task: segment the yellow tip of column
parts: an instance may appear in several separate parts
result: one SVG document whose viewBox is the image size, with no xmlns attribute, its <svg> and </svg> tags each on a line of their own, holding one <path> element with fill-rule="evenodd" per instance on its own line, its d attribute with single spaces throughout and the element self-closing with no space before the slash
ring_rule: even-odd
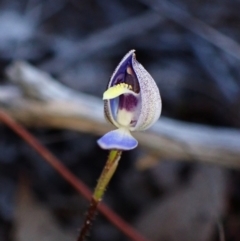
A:
<svg viewBox="0 0 240 241">
<path fill-rule="evenodd" d="M 128 93 L 133 93 L 134 95 L 134 92 L 128 88 L 132 88 L 130 86 L 124 83 L 122 83 L 117 85 L 116 85 L 112 87 L 111 87 L 104 92 L 103 95 L 103 100 L 116 98 L 117 97 L 123 94 Z"/>
</svg>

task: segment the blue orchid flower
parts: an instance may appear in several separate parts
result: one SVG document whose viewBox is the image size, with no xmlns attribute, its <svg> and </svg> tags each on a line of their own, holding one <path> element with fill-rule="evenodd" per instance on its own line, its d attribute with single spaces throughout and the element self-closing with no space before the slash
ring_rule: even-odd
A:
<svg viewBox="0 0 240 241">
<path fill-rule="evenodd" d="M 154 80 L 141 64 L 136 59 L 135 50 L 132 50 L 126 54 L 117 67 L 111 77 L 106 90 L 103 95 L 104 105 L 104 112 L 106 119 L 118 129 L 108 132 L 98 140 L 99 146 L 104 149 L 129 150 L 134 149 L 138 144 L 137 140 L 131 135 L 131 131 L 136 131 L 145 130 L 155 123 L 160 116 L 162 107 L 161 99 L 159 90 Z"/>
</svg>

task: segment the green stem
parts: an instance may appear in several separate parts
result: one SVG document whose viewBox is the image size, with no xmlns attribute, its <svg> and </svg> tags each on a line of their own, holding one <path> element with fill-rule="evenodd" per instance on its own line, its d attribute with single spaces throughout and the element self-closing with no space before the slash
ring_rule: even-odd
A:
<svg viewBox="0 0 240 241">
<path fill-rule="evenodd" d="M 116 150 L 111 150 L 107 161 L 101 174 L 94 191 L 87 214 L 85 219 L 84 224 L 81 230 L 78 238 L 77 241 L 84 241 L 89 231 L 96 213 L 97 211 L 97 207 L 99 203 L 102 199 L 106 189 L 118 165 L 118 163 L 121 157 L 122 151 Z"/>
<path fill-rule="evenodd" d="M 121 156 L 121 151 L 113 150 L 111 150 L 107 161 L 99 179 L 96 187 L 93 194 L 93 198 L 98 202 L 101 201 L 102 198 L 105 192 L 107 186 L 113 175 L 114 174 L 118 164 L 118 162 Z"/>
</svg>

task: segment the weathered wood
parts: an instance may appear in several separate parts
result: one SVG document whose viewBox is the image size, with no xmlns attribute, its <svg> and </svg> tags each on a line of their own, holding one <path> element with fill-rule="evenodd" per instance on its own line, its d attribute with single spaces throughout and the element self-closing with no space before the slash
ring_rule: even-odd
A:
<svg viewBox="0 0 240 241">
<path fill-rule="evenodd" d="M 103 113 L 103 105 L 102 100 L 92 96 L 77 92 L 59 83 L 47 74 L 23 62 L 17 62 L 8 67 L 6 74 L 10 81 L 14 83 L 16 87 L 2 86 L 0 90 L 0 107 L 17 120 L 28 126 L 42 126 L 69 129 L 100 135 L 113 128 L 104 120 Z M 150 151 L 155 155 L 166 158 L 176 160 L 201 161 L 211 163 L 224 165 L 230 167 L 240 167 L 240 130 L 227 128 L 217 128 L 196 124 L 187 123 L 170 119 L 162 116 L 159 121 L 148 131 L 134 133 L 140 144 L 144 148 Z"/>
</svg>

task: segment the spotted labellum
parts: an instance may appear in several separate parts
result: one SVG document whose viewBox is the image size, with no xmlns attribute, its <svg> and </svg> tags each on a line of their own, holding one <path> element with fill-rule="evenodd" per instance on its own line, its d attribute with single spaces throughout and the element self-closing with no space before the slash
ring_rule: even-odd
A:
<svg viewBox="0 0 240 241">
<path fill-rule="evenodd" d="M 154 80 L 141 64 L 136 59 L 135 50 L 132 50 L 126 54 L 117 67 L 111 77 L 106 90 L 103 95 L 104 105 L 104 113 L 107 120 L 119 129 L 108 132 L 97 141 L 101 148 L 105 149 L 128 150 L 134 149 L 138 144 L 137 140 L 131 135 L 130 131 L 136 131 L 145 130 L 155 123 L 160 116 L 162 105 L 159 90 Z"/>
</svg>

